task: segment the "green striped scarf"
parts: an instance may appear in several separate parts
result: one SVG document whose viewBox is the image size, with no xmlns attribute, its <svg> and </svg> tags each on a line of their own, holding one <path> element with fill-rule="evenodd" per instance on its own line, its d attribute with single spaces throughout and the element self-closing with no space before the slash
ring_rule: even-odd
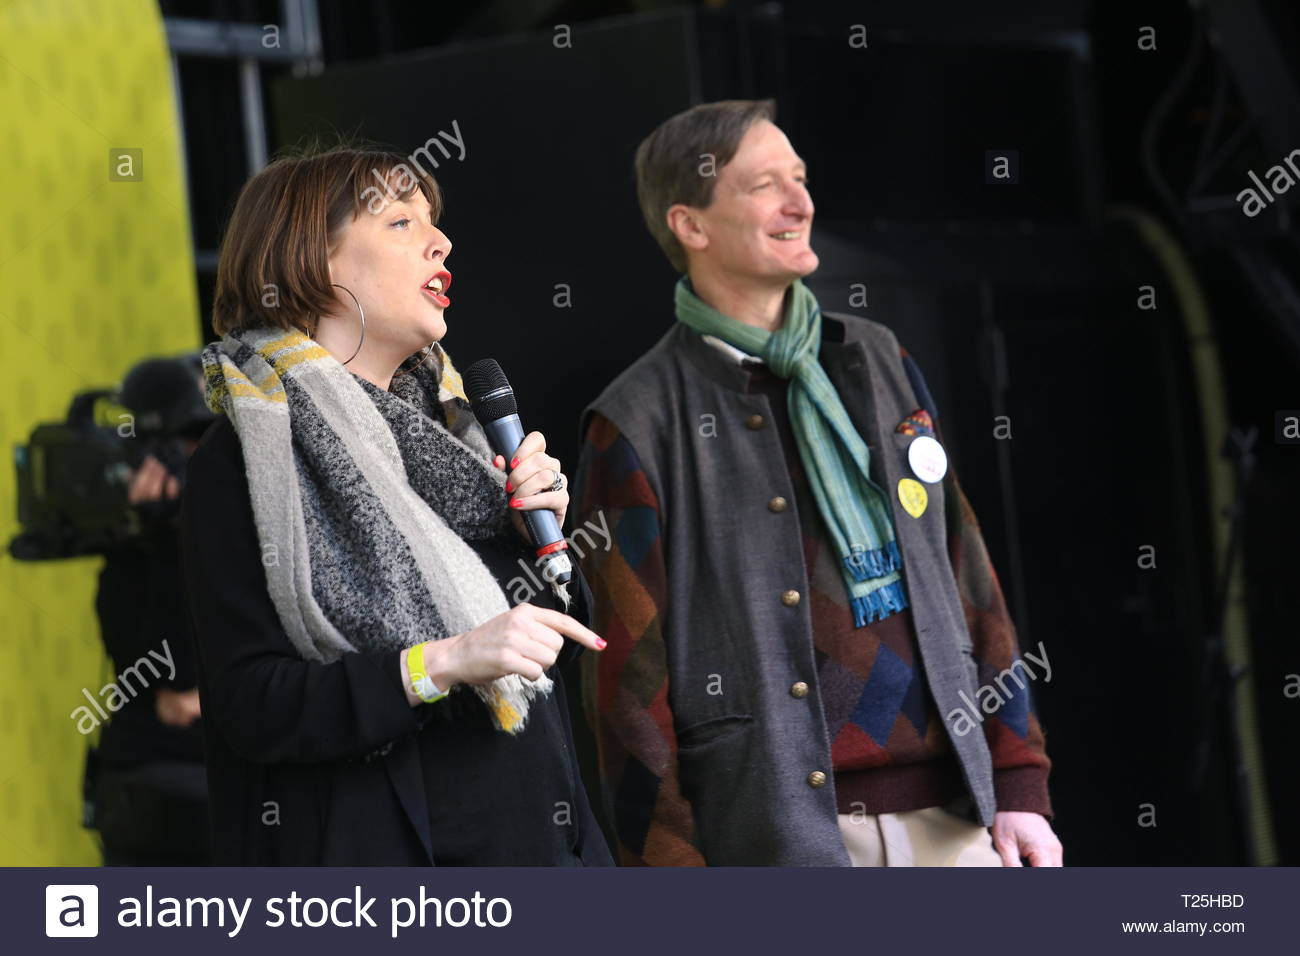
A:
<svg viewBox="0 0 1300 956">
<path fill-rule="evenodd" d="M 788 407 L 801 462 L 835 548 L 842 558 L 842 571 L 857 628 L 909 606 L 901 577 L 902 558 L 897 544 L 888 496 L 869 476 L 870 449 L 854 427 L 840 399 L 818 359 L 821 337 L 821 313 L 815 296 L 797 279 L 789 290 L 784 325 L 775 333 L 724 316 L 696 296 L 686 276 L 675 286 L 676 319 L 700 334 L 712 335 L 749 354 L 761 357 L 776 375 L 789 380 Z"/>
</svg>

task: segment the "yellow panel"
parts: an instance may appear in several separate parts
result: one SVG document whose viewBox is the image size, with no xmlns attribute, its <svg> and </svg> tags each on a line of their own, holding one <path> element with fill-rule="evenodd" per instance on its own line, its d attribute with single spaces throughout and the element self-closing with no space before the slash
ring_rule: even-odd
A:
<svg viewBox="0 0 1300 956">
<path fill-rule="evenodd" d="M 6 455 L 39 422 L 61 419 L 75 391 L 116 383 L 136 361 L 152 355 L 177 353 L 200 345 L 191 238 L 169 61 L 159 10 L 153 0 L 8 0 L 0 5 L 0 178 L 7 194 L 0 213 L 0 429 Z M 71 717 L 84 688 L 99 689 L 106 669 L 93 604 L 99 558 L 33 565 L 16 562 L 4 551 L 0 565 L 0 865 L 94 865 L 100 860 L 92 834 L 80 828 L 80 783 L 86 742 Z M 17 529 L 13 465 L 0 462 L 0 537 L 6 545 Z M 139 179 L 112 180 L 114 167 Z"/>
</svg>

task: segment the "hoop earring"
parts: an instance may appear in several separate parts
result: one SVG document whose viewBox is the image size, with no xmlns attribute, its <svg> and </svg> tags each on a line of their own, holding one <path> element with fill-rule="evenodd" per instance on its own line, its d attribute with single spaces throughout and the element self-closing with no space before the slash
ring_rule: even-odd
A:
<svg viewBox="0 0 1300 956">
<path fill-rule="evenodd" d="M 404 361 L 402 365 L 394 374 L 394 378 L 409 374 L 427 361 L 431 353 L 435 343 L 429 343 L 431 344 L 419 352 L 420 358 L 413 364 L 408 367 L 406 365 L 410 357 Z"/>
<path fill-rule="evenodd" d="M 366 327 L 365 320 L 364 311 L 356 296 L 347 287 L 337 284 L 332 283 L 331 286 L 343 289 L 353 300 L 359 312 L 361 325 L 361 334 L 359 344 L 351 357 L 341 364 L 346 365 L 355 358 L 364 343 Z"/>
</svg>

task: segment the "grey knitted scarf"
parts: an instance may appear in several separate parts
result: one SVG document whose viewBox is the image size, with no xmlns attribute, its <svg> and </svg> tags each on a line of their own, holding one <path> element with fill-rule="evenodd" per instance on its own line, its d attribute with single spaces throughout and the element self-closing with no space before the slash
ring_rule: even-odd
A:
<svg viewBox="0 0 1300 956">
<path fill-rule="evenodd" d="M 386 652 L 468 631 L 510 608 L 502 588 L 469 543 L 511 533 L 503 476 L 491 463 L 492 452 L 465 399 L 459 376 L 439 346 L 409 374 L 398 375 L 387 392 L 350 372 L 316 341 L 300 333 L 263 328 L 228 334 L 202 352 L 208 406 L 229 416 L 241 442 L 269 592 L 290 641 L 304 660 L 330 662 L 351 651 Z M 530 700 L 553 689 L 545 674 L 536 682 L 513 674 L 473 689 L 487 705 L 498 728 L 514 734 L 525 726 Z"/>
</svg>

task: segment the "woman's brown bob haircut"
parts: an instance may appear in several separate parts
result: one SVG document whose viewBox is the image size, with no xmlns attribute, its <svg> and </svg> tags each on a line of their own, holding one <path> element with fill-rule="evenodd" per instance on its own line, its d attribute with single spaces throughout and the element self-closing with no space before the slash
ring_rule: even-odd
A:
<svg viewBox="0 0 1300 956">
<path fill-rule="evenodd" d="M 686 253 L 665 221 L 668 209 L 679 203 L 696 208 L 707 208 L 711 203 L 718 172 L 733 159 L 741 139 L 756 121 L 775 119 L 775 103 L 771 99 L 759 101 L 733 100 L 701 104 L 671 117 L 654 130 L 639 146 L 635 159 L 638 200 L 648 228 L 677 271 L 687 272 Z"/>
<path fill-rule="evenodd" d="M 329 278 L 328 256 L 338 243 L 343 229 L 358 216 L 380 213 L 391 202 L 408 199 L 418 189 L 428 200 L 435 224 L 442 213 L 442 196 L 436 181 L 416 163 L 394 151 L 368 144 L 321 148 L 313 145 L 295 153 L 280 155 L 243 185 L 221 244 L 212 316 L 214 331 L 220 335 L 264 324 L 314 336 L 319 317 L 336 309 L 338 298 Z"/>
</svg>

